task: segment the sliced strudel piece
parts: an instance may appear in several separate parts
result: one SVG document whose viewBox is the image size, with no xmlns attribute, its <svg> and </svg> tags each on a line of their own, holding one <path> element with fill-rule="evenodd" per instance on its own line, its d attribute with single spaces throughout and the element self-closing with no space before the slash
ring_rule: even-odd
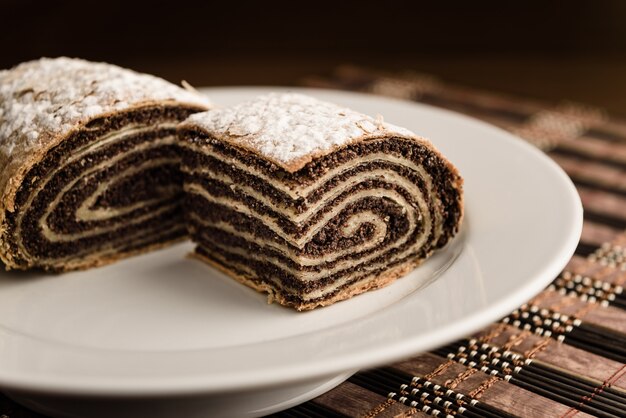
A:
<svg viewBox="0 0 626 418">
<path fill-rule="evenodd" d="M 302 311 L 324 306 L 388 284 L 415 268 L 435 250 L 444 246 L 456 233 L 462 218 L 462 180 L 455 167 L 438 152 L 430 142 L 406 130 L 341 107 L 298 94 L 270 94 L 236 106 L 192 115 L 180 128 L 187 223 L 193 240 L 197 243 L 196 256 L 258 291 L 268 292 L 270 299 Z"/>
<path fill-rule="evenodd" d="M 101 265 L 129 255 L 161 246 L 187 236 L 181 213 L 181 182 L 175 132 L 177 124 L 191 114 L 208 108 L 209 102 L 198 94 L 180 88 L 161 79 L 106 64 L 66 58 L 56 58 L 28 62 L 0 72 L 0 256 L 6 267 L 15 269 L 38 268 L 60 271 Z"/>
</svg>

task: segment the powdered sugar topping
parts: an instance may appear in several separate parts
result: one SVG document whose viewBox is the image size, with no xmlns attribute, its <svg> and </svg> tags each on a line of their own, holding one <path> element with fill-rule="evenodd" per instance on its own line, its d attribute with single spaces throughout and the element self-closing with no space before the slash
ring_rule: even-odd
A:
<svg viewBox="0 0 626 418">
<path fill-rule="evenodd" d="M 229 108 L 218 109 L 192 115 L 185 122 L 185 126 L 197 126 L 218 137 L 227 137 L 233 141 L 256 150 L 267 158 L 281 163 L 288 164 L 313 154 L 322 153 L 358 138 L 396 134 L 402 136 L 415 136 L 411 131 L 383 122 L 381 118 L 376 119 L 349 109 L 304 95 L 293 93 L 271 93 Z"/>
<path fill-rule="evenodd" d="M 141 103 L 151 101 L 172 100 L 207 107 L 211 104 L 208 100 L 196 93 L 185 90 L 157 77 L 138 73 L 105 63 L 94 63 L 78 59 L 61 57 L 53 59 L 46 58 L 21 64 L 12 69 L 0 71 L 0 152 L 8 156 L 12 155 L 19 148 L 22 152 L 26 152 L 51 137 L 62 134 L 77 124 L 99 115 L 128 108 Z"/>
</svg>

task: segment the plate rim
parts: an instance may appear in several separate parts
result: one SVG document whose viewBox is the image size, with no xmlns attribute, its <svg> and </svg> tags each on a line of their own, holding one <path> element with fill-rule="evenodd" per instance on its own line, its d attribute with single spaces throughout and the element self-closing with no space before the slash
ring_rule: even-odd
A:
<svg viewBox="0 0 626 418">
<path fill-rule="evenodd" d="M 428 332 L 428 343 L 419 345 L 418 341 L 424 339 L 424 335 L 408 336 L 374 353 L 364 350 L 346 361 L 345 355 L 327 362 L 323 365 L 317 364 L 275 373 L 258 373 L 251 378 L 249 373 L 242 381 L 242 372 L 226 377 L 222 376 L 218 379 L 213 376 L 191 377 L 175 377 L 159 380 L 147 376 L 136 379 L 129 378 L 121 382 L 117 379 L 96 378 L 61 381 L 57 378 L 43 379 L 39 376 L 31 377 L 6 375 L 0 368 L 0 386 L 5 389 L 34 391 L 44 393 L 108 396 L 175 395 L 183 394 L 232 392 L 263 387 L 284 385 L 289 383 L 339 374 L 346 371 L 367 367 L 373 367 L 413 355 L 420 351 L 435 347 L 450 341 L 450 335 L 455 334 L 454 338 L 474 332 L 493 322 L 497 318 L 504 316 L 543 290 L 548 283 L 556 277 L 572 256 L 579 241 L 583 225 L 583 210 L 580 198 L 573 183 L 560 166 L 536 147 L 500 128 L 467 115 L 425 104 L 370 94 L 330 89 L 269 86 L 223 86 L 197 89 L 203 93 L 235 91 L 260 94 L 272 91 L 293 91 L 305 93 L 323 93 L 345 95 L 355 98 L 364 97 L 385 102 L 398 102 L 433 109 L 450 117 L 465 119 L 469 123 L 494 131 L 510 144 L 524 149 L 550 168 L 568 190 L 569 205 L 577 222 L 569 230 L 568 236 L 563 238 L 563 244 L 550 263 L 532 280 L 516 289 L 514 293 L 496 302 L 474 311 L 462 319 Z M 418 346 L 429 347 L 414 349 Z"/>
</svg>

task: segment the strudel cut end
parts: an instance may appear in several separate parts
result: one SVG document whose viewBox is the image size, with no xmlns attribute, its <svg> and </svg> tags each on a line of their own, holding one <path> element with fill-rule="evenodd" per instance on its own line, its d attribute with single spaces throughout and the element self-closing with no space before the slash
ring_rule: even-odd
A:
<svg viewBox="0 0 626 418">
<path fill-rule="evenodd" d="M 176 125 L 193 113 L 208 109 L 211 105 L 204 97 L 153 76 L 141 74 L 112 65 L 68 58 L 44 59 L 21 64 L 9 70 L 0 71 L 0 256 L 7 269 L 43 268 L 47 270 L 62 271 L 101 265 L 132 254 L 161 246 L 186 236 L 180 205 L 182 190 L 178 153 L 176 149 Z"/>
<path fill-rule="evenodd" d="M 406 130 L 348 109 L 299 94 L 288 93 L 266 95 L 236 106 L 192 115 L 179 127 L 187 222 L 192 239 L 197 243 L 195 255 L 252 288 L 268 293 L 270 299 L 300 311 L 328 305 L 389 284 L 414 269 L 435 251 L 448 243 L 458 231 L 463 215 L 462 179 L 457 170 L 430 142 Z"/>
</svg>

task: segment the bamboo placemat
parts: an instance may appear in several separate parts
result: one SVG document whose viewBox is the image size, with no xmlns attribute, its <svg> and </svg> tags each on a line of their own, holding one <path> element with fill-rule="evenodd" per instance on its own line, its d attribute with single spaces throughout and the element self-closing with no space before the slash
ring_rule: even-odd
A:
<svg viewBox="0 0 626 418">
<path fill-rule="evenodd" d="M 597 109 L 574 103 L 543 103 L 449 84 L 430 76 L 416 73 L 388 74 L 355 67 L 341 67 L 331 77 L 306 80 L 309 86 L 368 92 L 425 103 L 464 113 L 508 130 L 541 148 L 567 172 L 574 182 L 583 201 L 585 218 L 581 240 L 574 255 L 562 273 L 540 294 L 500 321 L 469 337 L 407 360 L 369 371 L 360 372 L 333 390 L 311 401 L 276 415 L 282 417 L 421 417 L 425 416 L 488 417 L 583 417 L 587 416 L 626 417 L 626 293 L 622 288 L 626 279 L 626 121 Z"/>
<path fill-rule="evenodd" d="M 576 185 L 585 207 L 585 219 L 581 241 L 565 270 L 539 295 L 502 320 L 472 336 L 410 359 L 373 370 L 361 372 L 331 391 L 309 402 L 275 415 L 281 417 L 366 417 L 370 418 L 443 416 L 464 417 L 626 417 L 626 293 L 622 288 L 626 280 L 626 121 L 597 109 L 571 103 L 548 104 L 449 84 L 430 76 L 413 73 L 388 74 L 352 67 L 343 67 L 330 77 L 307 80 L 306 85 L 368 92 L 422 102 L 467 114 L 506 129 L 538 146 L 564 168 Z M 42 416 L 27 411 L 0 395 L 0 418 L 37 418 Z"/>
</svg>

